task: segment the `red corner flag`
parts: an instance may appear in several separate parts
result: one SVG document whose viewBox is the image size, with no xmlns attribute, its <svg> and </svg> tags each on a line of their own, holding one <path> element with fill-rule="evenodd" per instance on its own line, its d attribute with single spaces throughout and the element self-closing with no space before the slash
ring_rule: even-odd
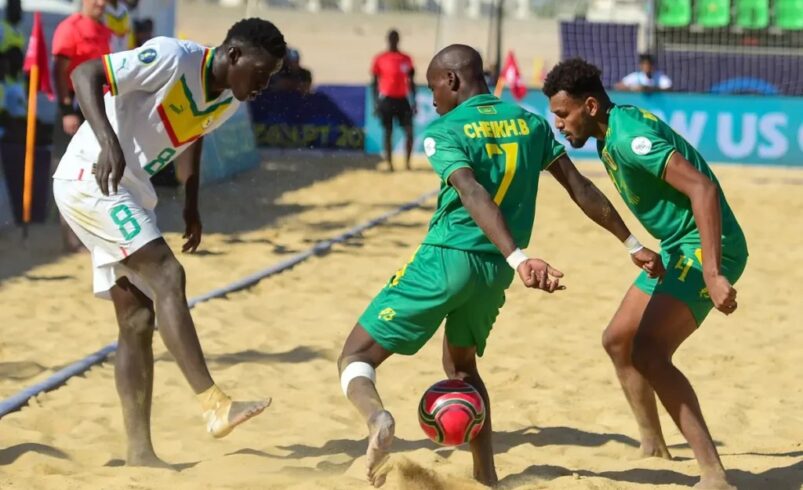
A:
<svg viewBox="0 0 803 490">
<path fill-rule="evenodd" d="M 502 69 L 500 73 L 496 89 L 496 95 L 499 96 L 505 84 L 509 87 L 512 94 L 517 101 L 523 99 L 527 92 L 527 88 L 522 79 L 520 71 L 513 52 L 509 50 Z"/>
<path fill-rule="evenodd" d="M 37 11 L 34 15 L 33 28 L 29 40 L 24 62 L 24 72 L 29 73 L 34 66 L 38 67 L 38 85 L 35 90 L 45 93 L 51 100 L 54 96 L 49 71 L 49 60 L 46 43 L 41 21 L 41 14 Z"/>
<path fill-rule="evenodd" d="M 41 14 L 37 11 L 34 15 L 33 27 L 24 61 L 24 71 L 29 73 L 29 89 L 25 156 L 24 169 L 22 214 L 23 228 L 23 236 L 27 236 L 27 224 L 30 223 L 33 198 L 34 162 L 36 131 L 37 99 L 37 92 L 42 91 L 52 100 L 54 96 L 50 81 L 48 57 L 46 44 L 41 22 Z"/>
</svg>

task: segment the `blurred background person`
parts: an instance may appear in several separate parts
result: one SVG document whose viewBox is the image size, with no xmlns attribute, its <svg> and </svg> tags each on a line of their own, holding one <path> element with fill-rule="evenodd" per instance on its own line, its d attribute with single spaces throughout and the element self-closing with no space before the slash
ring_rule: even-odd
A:
<svg viewBox="0 0 803 490">
<path fill-rule="evenodd" d="M 296 92 L 302 95 L 308 95 L 311 91 L 312 78 L 311 71 L 301 66 L 300 61 L 300 53 L 297 49 L 289 48 L 285 57 L 283 66 L 279 72 L 272 77 L 270 89 L 275 91 Z"/>
<path fill-rule="evenodd" d="M 111 53 L 123 51 L 133 48 L 132 25 L 131 16 L 129 12 L 128 4 L 122 0 L 106 0 L 106 5 L 103 20 L 104 25 L 111 31 L 110 46 L 109 48 Z"/>
<path fill-rule="evenodd" d="M 617 90 L 639 92 L 646 92 L 667 91 L 671 89 L 672 85 L 671 79 L 661 71 L 655 70 L 654 65 L 654 59 L 652 55 L 646 53 L 639 55 L 639 70 L 631 73 L 626 76 L 614 86 Z"/>
<path fill-rule="evenodd" d="M 394 170 L 392 162 L 392 136 L 394 118 L 404 130 L 406 138 L 406 169 L 411 169 L 411 156 L 413 144 L 413 117 L 417 110 L 415 95 L 414 70 L 412 59 L 409 55 L 399 50 L 400 35 L 396 30 L 391 30 L 387 35 L 388 50 L 377 55 L 373 61 L 371 71 L 373 76 L 372 91 L 374 102 L 375 114 L 381 121 L 384 131 L 384 149 L 390 172 Z"/>
<path fill-rule="evenodd" d="M 75 67 L 88 60 L 102 57 L 110 52 L 111 32 L 103 23 L 107 0 L 82 0 L 81 10 L 64 19 L 56 28 L 53 38 L 52 52 L 54 59 L 53 76 L 57 101 L 57 117 L 54 126 L 53 161 L 59 162 L 70 140 L 84 120 L 77 103 L 70 76 Z M 82 244 L 62 219 L 62 228 L 65 252 L 76 252 L 83 249 Z"/>
<path fill-rule="evenodd" d="M 133 20 L 133 27 L 134 47 L 139 47 L 153 37 L 153 20 L 150 18 L 143 18 L 145 19 Z"/>
</svg>

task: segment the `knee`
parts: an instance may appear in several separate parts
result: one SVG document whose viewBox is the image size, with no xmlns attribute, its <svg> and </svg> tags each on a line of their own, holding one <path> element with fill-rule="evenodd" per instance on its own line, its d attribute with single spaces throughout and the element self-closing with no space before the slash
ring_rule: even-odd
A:
<svg viewBox="0 0 803 490">
<path fill-rule="evenodd" d="M 339 357 L 337 361 L 338 373 L 342 374 L 343 371 L 348 365 L 356 362 L 360 362 L 368 364 L 372 367 L 376 369 L 376 365 L 366 356 L 359 353 L 350 354 L 343 352 Z"/>
<path fill-rule="evenodd" d="M 649 379 L 652 375 L 667 366 L 671 364 L 671 359 L 666 353 L 658 341 L 648 334 L 637 334 L 633 342 L 633 346 L 631 354 L 631 360 L 634 367 L 638 371 L 645 377 Z"/>
<path fill-rule="evenodd" d="M 155 325 L 153 312 L 150 308 L 140 307 L 117 313 L 118 324 L 122 335 L 141 337 L 152 334 Z"/>
<path fill-rule="evenodd" d="M 185 283 L 185 271 L 183 267 L 174 256 L 169 255 L 159 260 L 159 273 L 157 278 L 155 278 L 156 285 L 156 289 L 163 293 L 174 291 L 183 291 Z"/>
<path fill-rule="evenodd" d="M 622 333 L 620 329 L 616 329 L 610 326 L 605 329 L 602 335 L 602 346 L 614 362 L 623 361 L 627 361 L 630 357 L 630 349 L 631 339 L 626 335 Z"/>
</svg>

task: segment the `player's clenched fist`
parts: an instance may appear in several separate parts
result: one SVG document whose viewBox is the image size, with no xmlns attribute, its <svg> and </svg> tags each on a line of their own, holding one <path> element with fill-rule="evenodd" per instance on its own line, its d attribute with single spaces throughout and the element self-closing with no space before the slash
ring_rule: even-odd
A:
<svg viewBox="0 0 803 490">
<path fill-rule="evenodd" d="M 737 292 L 725 276 L 718 274 L 710 279 L 706 278 L 706 284 L 710 298 L 716 309 L 728 315 L 734 312 L 738 305 L 736 299 Z"/>
</svg>

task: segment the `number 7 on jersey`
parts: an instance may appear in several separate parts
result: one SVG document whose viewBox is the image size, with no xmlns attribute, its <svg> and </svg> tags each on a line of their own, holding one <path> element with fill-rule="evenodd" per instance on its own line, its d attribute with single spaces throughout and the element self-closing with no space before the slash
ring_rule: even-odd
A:
<svg viewBox="0 0 803 490">
<path fill-rule="evenodd" d="M 493 199 L 497 206 L 501 204 L 511 184 L 516 172 L 517 166 L 517 162 L 519 143 L 504 143 L 498 144 L 489 142 L 486 146 L 486 151 L 489 157 L 493 158 L 499 155 L 504 155 L 505 161 L 505 168 L 503 177 L 499 187 Z"/>
</svg>

